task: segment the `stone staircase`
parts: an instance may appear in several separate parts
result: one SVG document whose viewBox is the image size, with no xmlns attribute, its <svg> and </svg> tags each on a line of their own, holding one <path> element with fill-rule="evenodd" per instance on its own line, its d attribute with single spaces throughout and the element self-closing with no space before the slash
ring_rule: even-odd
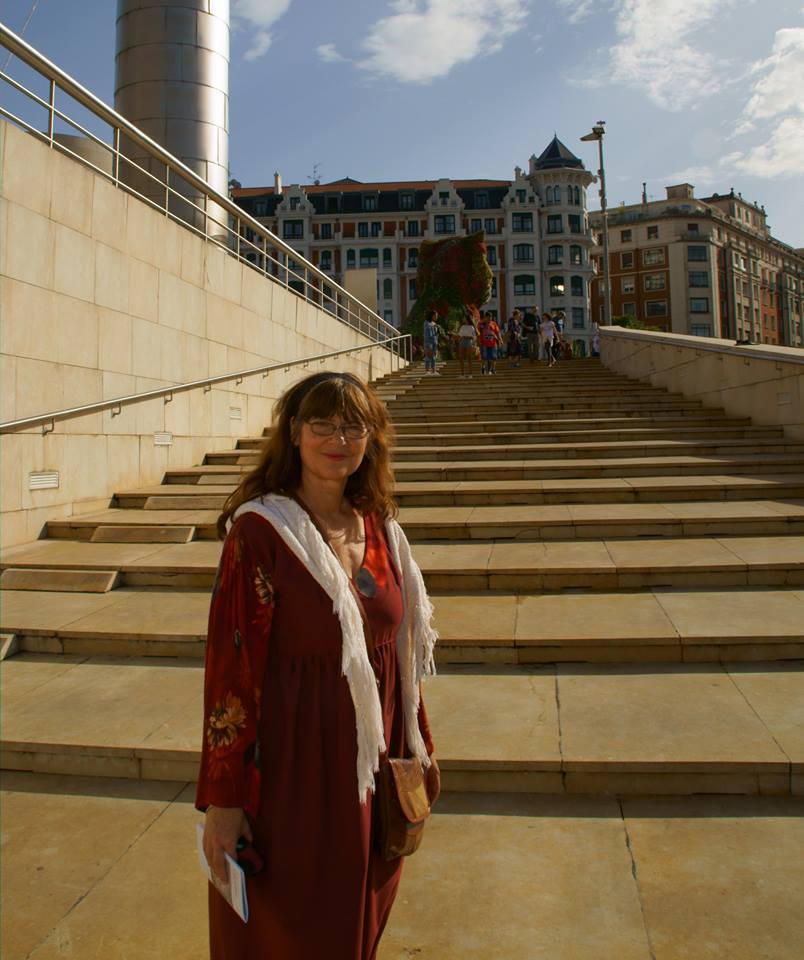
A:
<svg viewBox="0 0 804 960">
<path fill-rule="evenodd" d="M 378 383 L 399 433 L 395 459 L 400 515 L 436 605 L 441 674 L 427 685 L 427 699 L 448 790 L 564 794 L 800 794 L 804 755 L 802 728 L 804 625 L 804 443 L 789 442 L 780 428 L 762 427 L 610 373 L 596 361 L 575 361 L 549 370 L 542 366 L 500 371 L 496 378 L 458 379 L 449 364 L 434 378 L 412 368 Z M 2 628 L 11 657 L 4 665 L 3 767 L 8 770 L 174 781 L 193 780 L 198 758 L 203 647 L 210 589 L 220 550 L 213 527 L 223 500 L 256 457 L 261 438 L 244 438 L 230 451 L 210 451 L 203 465 L 168 472 L 158 487 L 116 491 L 109 510 L 49 523 L 45 539 L 6 551 L 2 558 Z"/>
</svg>

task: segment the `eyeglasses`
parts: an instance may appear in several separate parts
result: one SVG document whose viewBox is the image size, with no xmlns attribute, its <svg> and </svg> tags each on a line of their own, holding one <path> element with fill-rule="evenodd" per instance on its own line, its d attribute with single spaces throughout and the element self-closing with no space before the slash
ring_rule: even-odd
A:
<svg viewBox="0 0 804 960">
<path fill-rule="evenodd" d="M 357 440 L 364 439 L 370 432 L 368 427 L 363 424 L 358 423 L 336 424 L 331 421 L 318 419 L 307 421 L 313 434 L 320 437 L 331 437 L 337 433 L 341 433 L 346 440 Z"/>
</svg>

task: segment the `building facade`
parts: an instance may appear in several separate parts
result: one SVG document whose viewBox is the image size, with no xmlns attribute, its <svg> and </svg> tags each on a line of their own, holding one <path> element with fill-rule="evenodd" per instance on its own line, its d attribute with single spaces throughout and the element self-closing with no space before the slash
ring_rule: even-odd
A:
<svg viewBox="0 0 804 960">
<path fill-rule="evenodd" d="M 771 236 L 764 209 L 733 192 L 696 199 L 691 184 L 668 186 L 666 199 L 625 206 L 609 211 L 609 261 L 613 316 L 629 314 L 653 327 L 676 333 L 802 347 L 802 309 L 804 305 L 804 251 L 796 250 Z M 603 315 L 602 243 L 592 251 L 597 273 L 592 285 L 592 317 L 600 323 Z M 599 211 L 589 217 L 599 241 L 602 223 Z"/>
<path fill-rule="evenodd" d="M 347 270 L 376 268 L 378 311 L 399 328 L 417 299 L 418 252 L 422 241 L 483 232 L 493 277 L 492 296 L 486 307 L 499 319 L 509 316 L 514 308 L 565 311 L 567 336 L 579 342 L 578 349 L 587 352 L 593 334 L 590 321 L 590 291 L 594 268 L 592 260 L 593 237 L 587 213 L 587 188 L 594 178 L 556 137 L 539 157 L 531 156 L 527 172 L 517 167 L 512 180 L 452 180 L 364 183 L 347 178 L 327 184 L 282 186 L 278 174 L 273 187 L 233 188 L 231 197 L 243 208 L 341 285 Z M 282 269 L 271 261 L 280 258 L 277 251 L 269 251 L 268 270 Z M 255 260 L 262 255 L 251 251 L 248 258 Z"/>
</svg>

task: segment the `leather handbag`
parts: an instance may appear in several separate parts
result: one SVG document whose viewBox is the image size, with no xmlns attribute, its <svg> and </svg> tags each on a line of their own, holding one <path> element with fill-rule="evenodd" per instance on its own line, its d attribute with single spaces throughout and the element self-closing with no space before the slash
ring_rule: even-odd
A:
<svg viewBox="0 0 804 960">
<path fill-rule="evenodd" d="M 416 758 L 404 759 L 382 758 L 376 786 L 376 831 L 375 838 L 379 852 L 386 861 L 413 854 L 420 845 L 426 821 L 431 811 L 422 763 Z"/>
</svg>

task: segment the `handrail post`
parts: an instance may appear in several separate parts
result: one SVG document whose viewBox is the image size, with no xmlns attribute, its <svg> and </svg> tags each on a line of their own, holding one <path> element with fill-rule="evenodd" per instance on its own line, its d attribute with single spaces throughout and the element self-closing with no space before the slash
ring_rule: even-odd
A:
<svg viewBox="0 0 804 960">
<path fill-rule="evenodd" d="M 113 173 L 115 186 L 119 186 L 120 160 L 120 128 L 116 125 L 114 128 L 113 147 Z"/>
<path fill-rule="evenodd" d="M 51 149 L 53 147 L 54 139 L 55 115 L 56 83 L 54 78 L 50 82 L 48 125 L 48 137 Z"/>
</svg>

